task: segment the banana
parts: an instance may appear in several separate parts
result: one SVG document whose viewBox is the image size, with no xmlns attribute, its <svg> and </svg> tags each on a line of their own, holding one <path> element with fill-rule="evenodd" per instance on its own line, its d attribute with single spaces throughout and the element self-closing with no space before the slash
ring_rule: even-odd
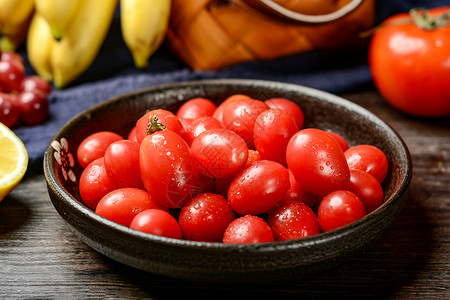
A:
<svg viewBox="0 0 450 300">
<path fill-rule="evenodd" d="M 36 72 L 38 74 L 43 78 L 49 81 L 51 81 L 53 77 L 50 61 L 52 50 L 56 42 L 53 38 L 50 27 L 46 20 L 39 13 L 35 13 L 31 21 L 28 31 L 26 43 L 27 53 L 30 63 Z"/>
<path fill-rule="evenodd" d="M 34 9 L 34 0 L 0 0 L 0 34 L 7 35 L 15 33 L 20 25 L 28 20 L 29 16 L 33 13 Z"/>
<path fill-rule="evenodd" d="M 118 0 L 82 0 L 69 25 L 66 29 L 63 38 L 53 46 L 51 58 L 51 64 L 53 72 L 53 77 L 54 85 L 59 88 L 65 87 L 85 71 L 94 61 L 105 39 L 113 19 Z"/>
<path fill-rule="evenodd" d="M 132 55 L 136 68 L 143 68 L 147 67 L 151 56 L 158 48 L 164 39 L 167 29 L 170 14 L 171 4 L 171 0 L 121 0 L 120 5 L 121 30 L 125 43 Z"/>
<path fill-rule="evenodd" d="M 14 31 L 11 31 L 7 34 L 3 34 L 0 41 L 0 47 L 1 51 L 15 51 L 25 42 L 27 35 L 28 30 L 33 14 L 30 14 L 25 20 L 16 27 L 15 26 Z"/>
<path fill-rule="evenodd" d="M 35 2 L 36 11 L 44 17 L 50 25 L 53 35 L 56 40 L 60 40 L 63 36 L 66 29 L 72 18 L 75 14 L 78 9 L 81 0 L 56 0 L 34 0 Z"/>
</svg>

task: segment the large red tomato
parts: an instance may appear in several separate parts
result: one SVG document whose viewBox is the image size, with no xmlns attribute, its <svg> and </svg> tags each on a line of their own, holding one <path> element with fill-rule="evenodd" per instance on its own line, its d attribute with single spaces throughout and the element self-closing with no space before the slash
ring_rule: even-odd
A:
<svg viewBox="0 0 450 300">
<path fill-rule="evenodd" d="M 450 115 L 450 18 L 448 14 L 450 10 L 450 5 L 425 11 L 412 11 L 411 14 L 405 13 L 396 15 L 386 20 L 374 34 L 371 41 L 369 53 L 369 62 L 375 85 L 386 100 L 397 109 L 412 115 L 424 117 L 437 117 Z M 448 17 L 440 17 L 446 12 Z"/>
</svg>

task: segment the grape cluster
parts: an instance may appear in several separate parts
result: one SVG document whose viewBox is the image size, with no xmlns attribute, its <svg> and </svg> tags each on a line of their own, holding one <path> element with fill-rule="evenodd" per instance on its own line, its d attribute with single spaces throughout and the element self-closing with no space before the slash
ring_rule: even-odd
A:
<svg viewBox="0 0 450 300">
<path fill-rule="evenodd" d="M 51 92 L 51 87 L 49 83 L 39 76 L 35 75 L 26 76 L 24 62 L 20 54 L 15 52 L 2 52 L 0 58 L 0 122 L 11 128 L 20 120 L 25 124 L 30 125 L 36 125 L 44 122 L 49 117 L 49 107 L 48 96 Z"/>
</svg>

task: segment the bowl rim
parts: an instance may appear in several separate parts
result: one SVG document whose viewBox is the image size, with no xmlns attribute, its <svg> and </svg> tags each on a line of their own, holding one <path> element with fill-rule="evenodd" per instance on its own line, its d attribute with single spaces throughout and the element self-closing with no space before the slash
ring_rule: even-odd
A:
<svg viewBox="0 0 450 300">
<path fill-rule="evenodd" d="M 340 106 L 344 106 L 357 113 L 361 114 L 382 126 L 386 130 L 390 131 L 390 135 L 396 138 L 404 152 L 407 171 L 398 189 L 386 199 L 380 207 L 360 219 L 342 227 L 334 230 L 303 238 L 281 241 L 247 244 L 229 244 L 218 242 L 207 242 L 176 239 L 145 233 L 111 221 L 97 214 L 91 209 L 81 203 L 60 185 L 55 175 L 55 171 L 50 165 L 50 154 L 53 150 L 50 142 L 44 154 L 44 174 L 48 187 L 52 189 L 65 204 L 78 211 L 91 221 L 102 224 L 131 237 L 137 238 L 150 243 L 164 244 L 168 246 L 184 248 L 188 247 L 197 250 L 207 249 L 226 250 L 232 251 L 236 249 L 240 252 L 253 251 L 271 252 L 288 248 L 293 249 L 301 248 L 330 242 L 330 240 L 337 240 L 349 235 L 363 227 L 369 226 L 383 216 L 406 192 L 411 181 L 412 173 L 412 160 L 407 146 L 403 139 L 392 126 L 371 112 L 351 101 L 328 92 L 297 84 L 265 80 L 245 79 L 209 79 L 169 83 L 140 89 L 105 100 L 77 114 L 61 127 L 50 141 L 58 140 L 63 137 L 62 132 L 73 122 L 80 120 L 84 115 L 92 112 L 103 106 L 142 94 L 160 93 L 166 90 L 195 86 L 233 85 L 246 87 L 251 86 L 262 86 L 272 88 L 279 88 L 300 93 L 310 97 L 316 98 L 321 101 L 326 101 Z"/>
</svg>

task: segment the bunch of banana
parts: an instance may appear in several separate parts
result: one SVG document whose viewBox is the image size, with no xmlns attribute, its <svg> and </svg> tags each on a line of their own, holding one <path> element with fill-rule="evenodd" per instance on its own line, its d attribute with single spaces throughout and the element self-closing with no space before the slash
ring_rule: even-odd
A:
<svg viewBox="0 0 450 300">
<path fill-rule="evenodd" d="M 34 9 L 34 0 L 0 0 L 0 33 L 1 37 L 0 48 L 4 51 L 15 51 L 25 40 L 28 28 Z"/>
<path fill-rule="evenodd" d="M 27 39 L 27 53 L 31 64 L 37 73 L 48 80 L 53 80 L 55 86 L 59 88 L 65 87 L 83 73 L 92 63 L 96 57 L 105 39 L 114 16 L 118 0 L 94 0 L 49 1 L 53 4 L 60 1 L 64 8 L 57 5 L 50 5 L 43 0 L 36 0 L 36 11 L 31 22 Z M 62 13 L 66 19 L 56 18 L 57 12 L 49 12 L 53 9 L 61 12 L 65 8 L 69 10 Z"/>
<path fill-rule="evenodd" d="M 81 2 L 80 0 L 67 0 L 63 1 L 47 0 L 34 0 L 35 2 L 36 12 L 40 14 L 47 21 L 50 26 L 53 36 L 56 40 L 60 40 L 63 36 L 65 31 L 68 26 L 69 22 L 75 14 Z"/>
<path fill-rule="evenodd" d="M 121 0 L 120 5 L 121 29 L 124 40 L 133 57 L 134 63 L 137 68 L 143 68 L 147 67 L 150 57 L 158 48 L 164 39 L 167 30 L 171 7 L 171 0 Z"/>
<path fill-rule="evenodd" d="M 26 41 L 28 58 L 35 71 L 43 78 L 49 81 L 53 80 L 53 74 L 50 59 L 52 49 L 54 45 L 54 42 L 50 27 L 47 21 L 39 13 L 35 13 L 30 24 Z"/>
<path fill-rule="evenodd" d="M 54 83 L 56 87 L 61 88 L 65 87 L 87 70 L 95 59 L 105 39 L 111 25 L 119 0 L 0 0 L 0 32 L 4 39 L 0 42 L 0 46 L 18 44 L 11 37 L 19 36 L 18 32 L 22 33 L 22 40 L 26 39 L 27 54 L 31 65 L 40 76 Z M 151 56 L 158 48 L 164 40 L 168 25 L 171 7 L 171 0 L 120 0 L 120 20 L 123 39 L 133 58 L 135 66 L 139 68 L 147 67 Z"/>
</svg>

